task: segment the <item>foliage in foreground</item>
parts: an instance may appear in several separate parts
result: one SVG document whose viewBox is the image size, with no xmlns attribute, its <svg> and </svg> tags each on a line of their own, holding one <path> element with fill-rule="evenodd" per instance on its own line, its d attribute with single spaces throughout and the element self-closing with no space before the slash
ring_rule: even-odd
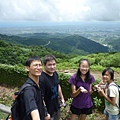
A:
<svg viewBox="0 0 120 120">
<path fill-rule="evenodd" d="M 6 119 L 8 115 L 9 114 L 4 113 L 0 111 L 0 120 L 6 120 Z"/>
<path fill-rule="evenodd" d="M 26 80 L 27 75 L 24 67 L 20 67 L 16 65 L 15 66 L 3 64 L 0 64 L 0 75 L 1 73 L 0 78 L 0 84 L 3 84 L 10 87 L 20 87 Z"/>
<path fill-rule="evenodd" d="M 88 59 L 90 62 L 92 71 L 93 70 L 102 71 L 103 69 L 107 67 L 111 67 L 116 71 L 120 71 L 120 52 L 115 52 L 113 53 L 102 53 L 94 54 L 90 54 L 86 56 L 77 56 L 70 59 L 66 59 L 63 61 L 62 59 L 58 59 L 57 69 L 63 70 L 76 69 L 77 69 L 80 59 Z"/>
</svg>

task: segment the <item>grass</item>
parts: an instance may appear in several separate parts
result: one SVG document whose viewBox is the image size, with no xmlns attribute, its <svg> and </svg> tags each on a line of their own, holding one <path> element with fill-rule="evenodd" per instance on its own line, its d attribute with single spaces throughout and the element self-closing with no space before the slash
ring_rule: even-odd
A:
<svg viewBox="0 0 120 120">
<path fill-rule="evenodd" d="M 7 117 L 9 115 L 0 111 L 0 120 L 5 120 Z"/>
</svg>

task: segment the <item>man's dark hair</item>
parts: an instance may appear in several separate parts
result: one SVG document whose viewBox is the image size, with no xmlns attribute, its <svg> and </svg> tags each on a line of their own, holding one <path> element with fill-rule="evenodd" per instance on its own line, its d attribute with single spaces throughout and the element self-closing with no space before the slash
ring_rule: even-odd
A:
<svg viewBox="0 0 120 120">
<path fill-rule="evenodd" d="M 53 55 L 46 55 L 43 60 L 44 65 L 46 65 L 47 62 L 53 60 L 57 61 L 56 60 L 56 57 Z"/>
<path fill-rule="evenodd" d="M 42 62 L 40 58 L 37 56 L 33 56 L 29 57 L 26 61 L 25 66 L 29 66 L 30 68 L 30 64 L 35 60 L 41 61 Z"/>
<path fill-rule="evenodd" d="M 112 80 L 114 80 L 114 70 L 110 68 L 107 68 L 103 70 L 102 75 L 103 77 L 107 71 L 110 75 Z"/>
</svg>

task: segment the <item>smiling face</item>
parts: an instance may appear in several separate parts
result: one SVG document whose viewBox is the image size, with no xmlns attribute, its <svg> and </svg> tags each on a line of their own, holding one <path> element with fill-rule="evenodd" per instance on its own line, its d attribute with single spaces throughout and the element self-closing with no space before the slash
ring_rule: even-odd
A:
<svg viewBox="0 0 120 120">
<path fill-rule="evenodd" d="M 104 69 L 102 73 L 102 77 L 103 81 L 108 83 L 108 84 L 112 82 L 113 80 L 114 82 L 114 70 L 110 69 L 112 68 L 107 68 L 105 69 Z"/>
<path fill-rule="evenodd" d="M 29 72 L 29 76 L 34 76 L 39 77 L 41 75 L 42 69 L 42 65 L 41 61 L 37 60 L 35 60 L 31 62 L 30 66 L 26 66 L 26 70 Z"/>
<path fill-rule="evenodd" d="M 103 74 L 102 78 L 105 82 L 110 83 L 111 81 L 111 76 L 109 72 L 107 70 L 104 75 Z"/>
<path fill-rule="evenodd" d="M 80 68 L 81 75 L 86 75 L 86 74 L 89 70 L 89 66 L 90 68 L 88 61 L 85 60 L 81 61 L 81 62 L 79 66 L 79 70 Z"/>
</svg>

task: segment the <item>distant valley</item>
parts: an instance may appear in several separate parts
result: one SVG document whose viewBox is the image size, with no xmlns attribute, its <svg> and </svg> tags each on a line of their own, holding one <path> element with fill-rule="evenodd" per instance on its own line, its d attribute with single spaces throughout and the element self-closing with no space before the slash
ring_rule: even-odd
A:
<svg viewBox="0 0 120 120">
<path fill-rule="evenodd" d="M 120 50 L 120 23 L 118 22 L 86 22 L 82 23 L 66 25 L 58 25 L 50 26 L 52 25 L 47 26 L 45 25 L 41 26 L 23 27 L 3 28 L 0 28 L 0 34 L 1 34 L 0 38 L 1 40 L 3 39 L 12 43 L 28 45 L 39 45 L 57 51 L 67 54 L 71 53 L 74 54 L 83 54 L 81 55 L 87 54 L 101 52 L 119 52 Z"/>
<path fill-rule="evenodd" d="M 52 50 L 60 52 L 66 54 L 73 54 L 86 55 L 91 53 L 108 52 L 108 47 L 101 45 L 101 44 L 86 38 L 79 35 L 60 34 L 42 33 L 35 33 L 33 34 L 27 34 L 16 36 L 9 36 L 0 34 L 0 39 L 12 43 L 25 45 L 29 46 L 34 45 L 42 46 L 43 47 L 52 49 Z"/>
</svg>

